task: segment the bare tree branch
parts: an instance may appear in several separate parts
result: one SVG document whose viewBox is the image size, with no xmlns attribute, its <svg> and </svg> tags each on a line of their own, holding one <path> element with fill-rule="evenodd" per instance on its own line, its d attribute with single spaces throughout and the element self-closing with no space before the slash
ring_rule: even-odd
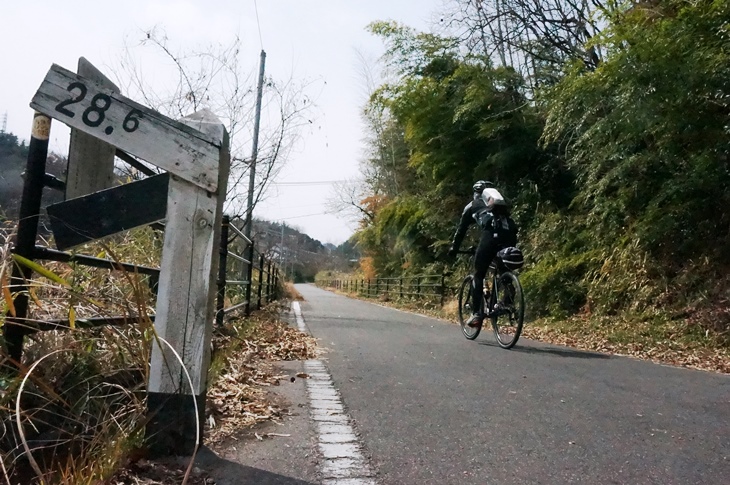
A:
<svg viewBox="0 0 730 485">
<path fill-rule="evenodd" d="M 126 43 L 125 53 L 120 60 L 117 76 L 122 86 L 133 96 L 140 97 L 153 108 L 175 118 L 187 115 L 206 107 L 220 118 L 228 129 L 231 149 L 231 166 L 225 210 L 234 216 L 245 214 L 250 163 L 248 156 L 253 135 L 256 89 L 254 72 L 244 72 L 241 62 L 241 40 L 237 37 L 228 45 L 213 45 L 198 51 L 178 52 L 161 29 L 154 28 L 143 32 L 141 40 L 133 47 Z M 291 78 L 281 83 L 268 78 L 264 87 L 262 111 L 276 113 L 276 117 L 262 120 L 259 137 L 260 143 L 257 164 L 253 210 L 263 198 L 272 179 L 279 173 L 305 125 L 314 106 L 306 92 L 314 84 L 306 81 L 294 82 Z M 132 54 L 138 49 L 151 49 L 171 66 L 170 73 L 177 80 L 173 87 L 162 87 L 149 81 L 140 63 Z M 155 64 L 155 78 L 160 79 L 159 72 L 164 61 Z"/>
<path fill-rule="evenodd" d="M 533 88 L 559 71 L 565 61 L 580 60 L 590 69 L 596 68 L 601 61 L 601 51 L 590 43 L 591 39 L 600 32 L 600 15 L 608 8 L 603 0 L 523 0 L 449 0 L 441 23 L 442 29 L 464 41 L 468 51 L 489 58 L 494 64 L 513 67 L 525 77 Z"/>
</svg>

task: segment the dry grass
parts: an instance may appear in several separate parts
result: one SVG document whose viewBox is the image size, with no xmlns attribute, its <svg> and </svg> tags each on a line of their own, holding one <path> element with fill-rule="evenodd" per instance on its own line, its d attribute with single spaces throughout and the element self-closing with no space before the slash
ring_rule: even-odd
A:
<svg viewBox="0 0 730 485">
<path fill-rule="evenodd" d="M 151 321 L 136 326 L 110 327 L 83 330 L 79 328 L 32 333 L 25 338 L 24 361 L 28 367 L 21 366 L 20 373 L 5 372 L 0 382 L 0 417 L 5 432 L 0 443 L 0 452 L 6 480 L 24 483 L 95 484 L 111 474 L 131 451 L 141 444 L 146 409 L 144 394 L 152 331 Z M 30 299 L 27 326 L 33 329 L 35 322 L 66 318 L 74 323 L 85 317 L 119 315 L 134 316 L 151 312 L 153 298 L 145 279 L 139 275 L 91 268 L 73 264 L 47 262 L 42 264 L 44 271 L 27 282 Z M 148 230 L 113 238 L 105 244 L 92 244 L 80 249 L 80 253 L 155 266 L 155 235 Z M 2 257 L 2 280 L 6 286 L 12 265 L 9 255 L 9 237 L 6 233 Z M 12 305 L 15 288 L 4 287 L 2 319 Z"/>
<path fill-rule="evenodd" d="M 146 412 L 145 393 L 154 328 L 148 319 L 144 324 L 116 328 L 107 326 L 91 330 L 74 329 L 35 333 L 25 338 L 24 362 L 36 362 L 36 366 L 21 369 L 20 375 L 0 377 L 0 417 L 4 431 L 0 439 L 0 476 L 10 483 L 109 484 L 156 484 L 181 483 L 186 467 L 179 464 L 144 460 L 143 433 Z M 278 307 L 273 305 L 252 318 L 233 321 L 214 337 L 215 358 L 210 381 L 206 428 L 209 442 L 219 442 L 242 426 L 277 418 L 282 412 L 267 402 L 263 388 L 276 384 L 278 378 L 268 362 L 278 359 L 307 358 L 315 353 L 315 341 L 277 321 Z M 76 321 L 84 317 L 118 315 L 144 315 L 153 311 L 154 299 L 144 276 L 71 264 L 47 262 L 42 265 L 51 277 L 36 276 L 28 283 L 31 299 L 27 323 L 31 328 L 36 321 L 70 317 Z M 158 266 L 162 242 L 153 230 L 143 229 L 80 248 L 79 253 L 149 266 Z M 0 243 L 0 277 L 10 274 L 9 234 Z M 186 483 L 195 484 L 212 483 L 205 474 L 194 471 Z M 4 289 L 2 316 L 13 302 Z M 300 297 L 291 286 L 292 298 Z M 7 275 L 2 282 L 7 289 Z"/>
<path fill-rule="evenodd" d="M 287 281 L 284 286 L 284 298 L 287 299 L 297 301 L 304 301 L 303 297 L 296 289 L 293 283 Z"/>
</svg>

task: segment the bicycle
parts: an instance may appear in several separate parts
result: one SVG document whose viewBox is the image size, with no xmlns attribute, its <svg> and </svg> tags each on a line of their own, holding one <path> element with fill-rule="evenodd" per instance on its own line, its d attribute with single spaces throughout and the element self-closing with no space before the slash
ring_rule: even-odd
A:
<svg viewBox="0 0 730 485">
<path fill-rule="evenodd" d="M 504 349 L 510 349 L 517 343 L 522 331 L 524 320 L 524 294 L 517 274 L 505 267 L 498 255 L 490 265 L 484 284 L 484 296 L 482 308 L 485 317 L 490 319 L 497 343 Z M 474 310 L 472 285 L 473 273 L 464 278 L 460 288 L 458 300 L 459 304 L 458 311 L 462 332 L 467 339 L 472 340 L 476 339 L 482 329 L 483 321 L 471 328 L 467 323 Z M 465 251 L 458 251 L 459 254 L 467 254 L 474 256 L 475 248 Z M 491 280 L 491 284 L 487 285 L 487 280 Z"/>
</svg>

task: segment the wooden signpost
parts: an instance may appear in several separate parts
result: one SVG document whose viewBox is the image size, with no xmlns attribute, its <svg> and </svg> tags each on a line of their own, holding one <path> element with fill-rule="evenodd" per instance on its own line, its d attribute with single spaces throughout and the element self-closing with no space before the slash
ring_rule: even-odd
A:
<svg viewBox="0 0 730 485">
<path fill-rule="evenodd" d="M 221 141 L 143 106 L 105 87 L 54 64 L 30 103 L 31 107 L 42 113 L 151 163 L 182 179 L 213 193 L 217 193 Z"/>
<path fill-rule="evenodd" d="M 30 104 L 34 109 L 112 147 L 134 155 L 169 172 L 164 181 L 167 187 L 166 209 L 151 212 L 147 217 L 154 219 L 166 214 L 166 221 L 155 320 L 156 333 L 169 344 L 181 358 L 192 380 L 192 390 L 174 352 L 165 346 L 154 346 L 151 361 L 148 400 L 150 419 L 147 429 L 148 442 L 154 454 L 190 454 L 194 449 L 196 435 L 202 435 L 203 417 L 213 320 L 221 220 L 229 169 L 228 135 L 222 123 L 210 111 L 204 110 L 178 121 L 170 119 L 123 96 L 109 86 L 53 65 Z M 68 246 L 149 221 L 139 219 L 109 221 L 104 228 L 93 231 L 82 221 L 70 222 L 69 209 L 87 211 L 100 199 L 111 205 L 125 197 L 144 197 L 143 193 L 133 187 L 118 187 L 59 204 L 58 219 L 64 221 L 66 233 L 62 238 Z M 74 223 L 77 228 L 87 228 L 87 234 L 73 236 Z M 192 399 L 198 401 L 198 413 L 196 417 Z"/>
</svg>

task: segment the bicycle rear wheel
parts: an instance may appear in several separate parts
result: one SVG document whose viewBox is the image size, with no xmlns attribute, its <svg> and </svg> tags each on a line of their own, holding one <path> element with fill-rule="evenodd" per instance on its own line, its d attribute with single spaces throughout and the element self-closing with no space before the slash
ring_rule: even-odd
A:
<svg viewBox="0 0 730 485">
<path fill-rule="evenodd" d="M 473 286 L 472 288 L 473 275 L 468 275 L 463 281 L 459 293 L 458 301 L 459 305 L 458 309 L 459 319 L 463 335 L 470 340 L 476 339 L 480 332 L 482 327 L 481 321 L 476 327 L 470 327 L 467 323 L 473 312 L 475 307 L 473 303 Z"/>
<path fill-rule="evenodd" d="M 517 343 L 522 331 L 524 319 L 524 297 L 521 285 L 517 276 L 511 272 L 506 272 L 497 277 L 490 303 L 490 316 L 494 333 L 498 343 L 502 348 L 510 349 Z"/>
</svg>

